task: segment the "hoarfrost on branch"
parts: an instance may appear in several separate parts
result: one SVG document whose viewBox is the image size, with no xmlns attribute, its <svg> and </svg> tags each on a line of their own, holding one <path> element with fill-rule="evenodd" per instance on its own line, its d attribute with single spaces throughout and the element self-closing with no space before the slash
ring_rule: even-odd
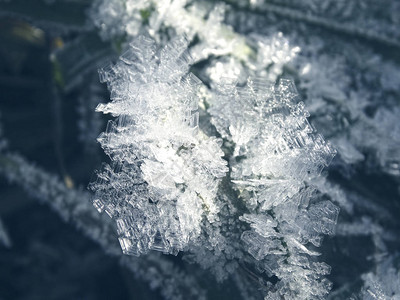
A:
<svg viewBox="0 0 400 300">
<path fill-rule="evenodd" d="M 209 89 L 188 70 L 192 61 L 186 37 L 177 37 L 160 49 L 152 39 L 142 36 L 132 43 L 116 64 L 100 69 L 100 79 L 107 83 L 111 96 L 111 102 L 99 105 L 97 110 L 117 117 L 115 121 L 110 121 L 105 132 L 98 139 L 111 161 L 98 174 L 98 179 L 89 186 L 95 193 L 93 203 L 100 212 L 104 211 L 116 221 L 121 246 L 125 254 L 140 255 L 152 250 L 173 254 L 183 251 L 191 260 L 211 269 L 220 280 L 228 277 L 245 264 L 252 267 L 257 276 L 278 276 L 278 284 L 266 283 L 264 287 L 273 296 L 320 298 L 326 295 L 331 285 L 323 276 L 330 272 L 329 266 L 314 259 L 320 254 L 313 249 L 320 246 L 322 234 L 333 234 L 339 209 L 329 200 L 320 201 L 322 193 L 311 183 L 331 161 L 336 152 L 307 122 L 308 115 L 291 80 L 282 79 L 276 84 L 262 77 L 249 78 L 245 86 L 238 86 L 236 78 L 223 78 Z M 199 124 L 199 113 L 211 116 L 211 123 L 202 128 Z M 214 128 L 215 135 L 205 134 Z"/>
</svg>

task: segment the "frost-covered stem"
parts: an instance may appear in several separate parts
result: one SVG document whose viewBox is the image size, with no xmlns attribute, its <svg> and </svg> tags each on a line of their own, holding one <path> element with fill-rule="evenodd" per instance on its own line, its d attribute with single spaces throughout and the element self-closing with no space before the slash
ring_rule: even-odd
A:
<svg viewBox="0 0 400 300">
<path fill-rule="evenodd" d="M 128 4 L 128 0 L 118 1 L 100 1 L 95 1 L 92 11 L 92 19 L 96 26 L 112 32 L 111 37 L 119 34 L 126 35 L 130 38 L 135 37 L 140 33 L 145 32 L 154 38 L 159 38 L 158 34 L 165 28 L 173 28 L 178 35 L 187 35 L 190 40 L 197 36 L 200 43 L 195 46 L 196 50 L 192 52 L 195 61 L 206 59 L 212 54 L 217 55 L 231 55 L 237 59 L 247 62 L 254 53 L 253 49 L 249 45 L 246 38 L 242 35 L 237 33 L 229 26 L 222 23 L 225 5 L 215 5 L 215 3 L 190 3 L 190 1 L 139 1 L 136 5 Z M 108 12 L 120 9 L 124 10 L 117 18 L 125 18 L 127 23 L 122 25 L 122 33 L 120 28 L 114 28 L 116 23 L 121 27 L 121 19 L 116 20 L 116 16 Z M 148 17 L 143 19 L 142 12 L 148 12 Z M 208 14 L 208 18 L 204 17 Z"/>
<path fill-rule="evenodd" d="M 0 220 L 0 244 L 1 244 L 6 247 L 9 248 L 12 246 L 11 240 L 1 219 Z"/>
<path fill-rule="evenodd" d="M 117 241 L 114 225 L 109 218 L 98 213 L 89 202 L 90 194 L 86 191 L 70 189 L 53 175 L 44 171 L 30 163 L 19 155 L 6 153 L 0 153 L 0 173 L 12 183 L 16 183 L 36 198 L 50 206 L 61 216 L 63 220 L 72 223 L 86 235 L 102 247 L 107 254 L 119 257 L 122 264 L 132 271 L 137 279 L 147 281 L 152 289 L 158 289 L 163 296 L 168 299 L 204 299 L 205 292 L 199 287 L 194 277 L 175 267 L 166 257 L 152 253 L 140 258 L 123 256 Z"/>
<path fill-rule="evenodd" d="M 252 13 L 259 14 L 265 14 L 267 11 L 285 18 L 306 23 L 311 25 L 320 27 L 343 34 L 357 37 L 388 46 L 400 48 L 400 42 L 395 39 L 390 38 L 366 29 L 359 27 L 353 26 L 347 23 L 343 24 L 330 19 L 328 19 L 309 14 L 302 13 L 293 9 L 278 5 L 269 3 L 264 3 L 261 7 L 253 8 L 240 5 L 241 10 L 245 9 Z M 239 9 L 238 5 L 226 0 L 224 1 Z"/>
</svg>

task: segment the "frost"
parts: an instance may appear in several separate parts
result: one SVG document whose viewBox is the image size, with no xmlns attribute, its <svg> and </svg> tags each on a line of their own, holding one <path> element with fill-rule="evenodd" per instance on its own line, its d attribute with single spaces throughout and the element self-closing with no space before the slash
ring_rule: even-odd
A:
<svg viewBox="0 0 400 300">
<path fill-rule="evenodd" d="M 323 168 L 329 164 L 336 151 L 319 136 L 315 134 L 307 119 L 309 115 L 302 102 L 297 102 L 298 94 L 291 80 L 282 79 L 276 86 L 260 79 L 250 80 L 244 88 L 237 87 L 228 80 L 218 86 L 219 93 L 212 103 L 210 111 L 213 123 L 221 134 L 234 145 L 233 154 L 230 160 L 232 181 L 249 213 L 239 218 L 248 223 L 253 230 L 243 232 L 241 238 L 250 254 L 273 274 L 282 279 L 280 288 L 276 293 L 289 299 L 295 298 L 298 292 L 301 298 L 323 297 L 329 288 L 329 284 L 321 276 L 329 273 L 329 268 L 320 270 L 306 257 L 318 255 L 318 253 L 306 247 L 307 242 L 319 246 L 321 242 L 321 234 L 332 234 L 338 217 L 338 208 L 329 201 L 318 202 L 315 189 L 304 182 L 318 176 Z M 307 289 L 308 285 L 312 286 L 315 290 Z M 288 254 L 291 258 L 286 260 Z"/>
<path fill-rule="evenodd" d="M 199 237 L 203 217 L 213 223 L 219 210 L 214 200 L 220 179 L 228 170 L 219 146 L 221 142 L 215 138 L 208 138 L 198 130 L 198 97 L 197 93 L 201 83 L 188 69 L 191 58 L 186 49 L 188 42 L 183 38 L 176 39 L 162 49 L 157 49 L 153 41 L 142 36 L 133 43 L 117 64 L 100 71 L 100 75 L 108 84 L 111 94 L 112 102 L 104 105 L 99 105 L 98 110 L 118 116 L 118 120 L 109 122 L 107 132 L 98 137 L 100 143 L 113 162 L 112 166 L 106 166 L 99 176 L 99 181 L 91 186 L 97 194 L 94 204 L 101 211 L 105 211 L 117 221 L 121 245 L 125 253 L 138 255 L 152 249 L 175 254 Z"/>
<path fill-rule="evenodd" d="M 257 41 L 257 53 L 256 68 L 259 70 L 265 70 L 266 67 L 269 67 L 268 72 L 264 71 L 260 74 L 269 79 L 275 81 L 282 72 L 283 66 L 289 62 L 298 55 L 301 49 L 297 46 L 293 47 L 290 44 L 288 39 L 283 36 L 282 32 L 279 33 L 267 38 L 258 36 L 255 36 L 255 40 Z"/>
<path fill-rule="evenodd" d="M 309 71 L 301 76 L 300 87 L 307 91 L 308 104 L 315 121 L 315 125 L 326 135 L 331 137 L 331 142 L 337 149 L 344 162 L 348 164 L 360 163 L 366 159 L 366 153 L 375 157 L 376 164 L 385 172 L 393 176 L 399 176 L 399 154 L 400 144 L 398 120 L 400 114 L 398 106 L 390 104 L 390 96 L 393 92 L 391 89 L 377 94 L 367 92 L 368 85 L 362 81 L 367 79 L 359 79 L 354 74 L 355 79 L 348 75 L 350 66 L 346 64 L 344 60 L 336 57 L 330 58 L 324 55 L 311 63 L 309 58 L 299 58 L 302 66 L 309 67 Z M 379 60 L 368 62 L 370 70 L 368 82 L 382 81 L 388 75 L 380 70 L 386 68 L 386 64 Z M 352 68 L 366 68 L 362 64 L 367 58 L 365 54 L 362 61 L 356 62 Z M 361 81 L 356 89 L 350 87 L 353 80 Z M 394 69 L 390 76 L 394 79 L 400 75 Z M 370 107 L 375 107 L 372 114 L 365 111 Z M 385 86 L 382 83 L 383 91 Z M 321 65 L 326 66 L 321 69 Z M 329 72 L 323 71 L 329 69 Z M 342 91 L 350 91 L 345 93 Z M 391 109 L 387 109 L 388 105 Z"/>
<path fill-rule="evenodd" d="M 389 257 L 379 263 L 377 267 L 375 272 L 371 272 L 363 275 L 362 278 L 364 282 L 364 286 L 362 291 L 359 297 L 366 300 L 383 300 L 390 299 L 395 300 L 400 299 L 400 273 L 394 262 L 396 257 Z"/>
<path fill-rule="evenodd" d="M 234 77 L 222 79 L 206 93 L 209 109 L 202 105 L 202 114 L 209 113 L 213 124 L 223 139 L 207 136 L 199 124 L 198 102 L 203 102 L 201 91 L 205 89 L 200 80 L 187 71 L 192 58 L 187 50 L 188 40 L 177 37 L 160 50 L 153 41 L 142 36 L 133 42 L 117 63 L 100 69 L 100 78 L 107 83 L 111 96 L 111 102 L 99 105 L 98 110 L 116 117 L 98 139 L 113 163 L 104 167 L 90 187 L 95 193 L 93 204 L 100 212 L 104 211 L 116 221 L 121 246 L 124 253 L 138 255 L 154 250 L 172 254 L 182 251 L 187 253 L 186 258 L 212 270 L 218 279 L 224 279 L 233 274 L 245 262 L 262 278 L 262 273 L 279 278 L 280 282 L 273 287 L 266 285 L 271 295 L 286 295 L 287 299 L 293 299 L 300 294 L 301 298 L 318 299 L 327 294 L 331 284 L 322 277 L 330 272 L 330 267 L 314 260 L 320 254 L 313 249 L 320 246 L 323 234 L 333 234 L 339 209 L 329 200 L 321 201 L 321 193 L 308 182 L 319 176 L 323 168 L 329 164 L 336 152 L 311 126 L 307 120 L 308 115 L 291 80 L 282 79 L 275 85 L 263 78 L 249 79 L 245 87 L 237 87 Z"/>
<path fill-rule="evenodd" d="M 317 1 L 311 0 L 298 2 L 293 0 L 276 1 L 256 0 L 245 1 L 238 1 L 243 7 L 250 6 L 257 11 L 265 13 L 270 12 L 280 15 L 280 18 L 292 18 L 297 21 L 308 23 L 332 30 L 381 42 L 390 45 L 399 46 L 399 34 L 397 30 L 400 23 L 398 16 L 400 9 L 399 3 L 395 1 L 385 0 L 379 4 L 365 0 L 357 0 L 350 3 L 339 1 Z"/>
<path fill-rule="evenodd" d="M 156 253 L 151 253 L 141 258 L 122 256 L 120 248 L 116 240 L 114 227 L 108 218 L 99 214 L 90 203 L 90 194 L 85 191 L 69 188 L 53 174 L 48 173 L 16 154 L 6 153 L 0 157 L 0 174 L 13 183 L 17 183 L 27 192 L 40 201 L 48 204 L 63 220 L 71 222 L 89 238 L 101 246 L 107 254 L 120 258 L 121 263 L 129 269 L 138 280 L 146 281 L 153 289 L 157 288 L 166 299 L 189 299 L 193 298 L 204 299 L 205 292 L 198 284 L 194 276 L 178 268 L 171 262 Z"/>
<path fill-rule="evenodd" d="M 5 247 L 10 248 L 12 244 L 8 234 L 3 223 L 1 219 L 0 220 L 0 243 L 5 246 Z"/>
<path fill-rule="evenodd" d="M 177 36 L 185 35 L 191 40 L 196 36 L 200 41 L 193 47 L 192 52 L 195 61 L 201 60 L 213 55 L 222 55 L 231 54 L 235 57 L 242 59 L 246 58 L 252 51 L 249 46 L 245 43 L 245 38 L 235 33 L 230 26 L 223 24 L 223 18 L 225 10 L 225 5 L 221 4 L 215 5 L 211 3 L 190 1 L 186 0 L 172 1 L 167 0 L 157 1 L 117 0 L 107 1 L 97 0 L 91 10 L 91 15 L 94 23 L 101 31 L 104 38 L 108 39 L 117 36 L 128 36 L 128 41 L 140 34 L 147 34 L 159 41 L 164 42 L 165 38 L 159 33 L 165 30 L 172 30 Z"/>
<path fill-rule="evenodd" d="M 398 160 L 394 158 L 397 154 L 398 143 L 390 140 L 392 131 L 381 125 L 376 117 L 378 110 L 389 110 L 393 116 L 389 120 L 394 120 L 399 98 L 398 84 L 400 76 L 397 58 L 391 54 L 380 51 L 373 46 L 378 45 L 384 49 L 389 45 L 395 50 L 389 53 L 397 53 L 399 48 L 398 35 L 393 29 L 398 27 L 398 12 L 400 7 L 396 1 L 388 1 L 378 6 L 371 2 L 360 0 L 351 4 L 328 1 L 323 4 L 312 1 L 298 2 L 287 0 L 281 3 L 260 1 L 253 5 L 247 1 L 239 1 L 238 5 L 243 10 L 229 10 L 226 17 L 228 24 L 234 25 L 238 33 L 246 34 L 251 32 L 253 36 L 262 36 L 269 39 L 280 31 L 285 32 L 285 38 L 293 45 L 302 49 L 292 59 L 285 64 L 280 75 L 288 74 L 295 77 L 297 86 L 311 115 L 311 122 L 338 151 L 336 166 L 341 168 L 343 172 L 348 174 L 354 171 L 353 167 L 362 165 L 373 173 L 382 171 L 398 179 Z M 274 67 L 264 70 L 268 75 Z M 350 40 L 344 36 L 351 36 Z"/>
<path fill-rule="evenodd" d="M 4 137 L 3 128 L 2 124 L 0 123 L 0 152 L 1 152 L 7 149 L 7 145 L 8 145 L 7 141 Z M 0 115 L 0 120 L 1 122 L 1 113 Z"/>
</svg>

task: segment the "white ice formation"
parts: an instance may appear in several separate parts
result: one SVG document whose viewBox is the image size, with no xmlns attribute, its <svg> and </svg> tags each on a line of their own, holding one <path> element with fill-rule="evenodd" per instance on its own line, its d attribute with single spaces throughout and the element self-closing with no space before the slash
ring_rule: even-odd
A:
<svg viewBox="0 0 400 300">
<path fill-rule="evenodd" d="M 106 132 L 98 138 L 107 154 L 111 157 L 113 164 L 105 167 L 103 172 L 99 174 L 99 181 L 94 187 L 98 195 L 93 204 L 101 211 L 105 211 L 117 221 L 121 245 L 125 253 L 138 255 L 152 249 L 172 253 L 182 250 L 200 235 L 203 218 L 213 223 L 219 210 L 214 200 L 220 179 L 227 171 L 226 161 L 222 160 L 221 140 L 207 137 L 198 130 L 197 91 L 201 83 L 194 75 L 187 72 L 191 57 L 186 50 L 188 41 L 184 38 L 177 39 L 161 50 L 157 50 L 154 41 L 141 37 L 131 44 L 131 48 L 122 56 L 117 64 L 100 72 L 103 80 L 107 82 L 111 93 L 112 102 L 99 106 L 97 110 L 118 116 L 117 122 L 110 122 Z"/>
<path fill-rule="evenodd" d="M 287 299 L 315 297 L 324 297 L 330 283 L 320 277 L 329 273 L 329 265 L 309 261 L 307 257 L 319 254 L 305 246 L 309 243 L 319 247 L 321 242 L 321 234 L 333 234 L 339 210 L 331 201 L 319 201 L 316 188 L 305 183 L 318 176 L 324 167 L 328 165 L 336 152 L 323 139 L 320 135 L 316 135 L 307 120 L 308 114 L 302 102 L 296 102 L 298 95 L 293 83 L 289 80 L 281 79 L 278 85 L 268 84 L 262 80 L 249 80 L 246 87 L 236 88 L 228 79 L 225 84 L 218 85 L 219 92 L 211 106 L 212 121 L 222 136 L 233 145 L 234 149 L 230 161 L 232 183 L 245 207 L 241 220 L 250 224 L 251 230 L 244 231 L 241 236 L 247 250 L 260 263 L 259 267 L 264 268 L 270 276 L 275 275 L 282 279 L 276 297 L 285 295 Z M 310 284 L 312 288 L 306 288 Z"/>
<path fill-rule="evenodd" d="M 98 105 L 98 110 L 116 117 L 98 139 L 111 161 L 98 175 L 98 180 L 90 185 L 95 194 L 93 203 L 100 212 L 105 211 L 117 224 L 121 247 L 126 254 L 138 255 L 154 250 L 172 254 L 184 251 L 188 259 L 213 270 L 219 280 L 231 275 L 238 280 L 234 270 L 249 270 L 261 279 L 270 298 L 284 296 L 288 299 L 321 299 L 330 290 L 330 283 L 323 277 L 331 271 L 328 265 L 314 260 L 318 254 L 314 248 L 320 246 L 322 234 L 332 234 L 338 215 L 338 208 L 328 200 L 321 201 L 321 192 L 308 182 L 319 176 L 323 168 L 329 164 L 336 151 L 318 135 L 307 121 L 308 114 L 302 102 L 298 102 L 298 94 L 292 81 L 283 78 L 275 85 L 262 78 L 249 79 L 246 86 L 240 88 L 232 78 L 222 79 L 209 90 L 207 101 L 201 98 L 205 87 L 199 79 L 188 71 L 192 60 L 186 38 L 175 38 L 163 48 L 159 49 L 153 40 L 142 36 L 133 42 L 117 63 L 100 70 L 100 79 L 108 84 L 112 102 Z M 211 115 L 211 122 L 199 128 L 199 101 L 203 115 Z M 278 282 L 274 285 L 261 277 L 278 277 Z"/>
</svg>

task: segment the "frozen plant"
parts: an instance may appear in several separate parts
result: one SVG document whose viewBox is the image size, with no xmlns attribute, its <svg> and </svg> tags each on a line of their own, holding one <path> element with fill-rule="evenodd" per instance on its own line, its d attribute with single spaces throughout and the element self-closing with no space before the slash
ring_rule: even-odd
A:
<svg viewBox="0 0 400 300">
<path fill-rule="evenodd" d="M 154 41 L 141 37 L 131 44 L 131 48 L 121 57 L 118 63 L 100 72 L 102 79 L 106 81 L 111 92 L 112 103 L 99 105 L 98 110 L 119 117 L 117 122 L 110 121 L 107 132 L 98 137 L 103 148 L 113 161 L 112 165 L 107 165 L 99 175 L 99 181 L 91 187 L 96 193 L 95 206 L 101 211 L 105 211 L 117 221 L 121 245 L 125 253 L 138 255 L 151 249 L 171 253 L 183 250 L 200 235 L 203 218 L 211 222 L 215 221 L 219 209 L 214 200 L 219 182 L 228 170 L 220 147 L 221 141 L 215 138 L 209 138 L 198 130 L 197 91 L 201 82 L 192 74 L 187 72 L 191 57 L 186 50 L 188 41 L 184 38 L 176 39 L 162 50 L 157 50 Z"/>
<path fill-rule="evenodd" d="M 357 299 L 372 300 L 396 300 L 400 299 L 400 272 L 394 261 L 398 260 L 398 255 L 394 255 L 391 257 L 387 257 L 377 264 L 375 271 L 367 273 L 362 276 L 364 283 L 361 293 Z"/>
<path fill-rule="evenodd" d="M 398 159 L 399 155 L 398 151 L 400 144 L 399 126 L 397 121 L 400 115 L 400 109 L 395 99 L 398 95 L 398 90 L 394 87 L 399 85 L 400 74 L 398 69 L 388 70 L 388 63 L 372 53 L 361 53 L 357 56 L 344 58 L 325 54 L 317 55 L 312 53 L 325 52 L 329 45 L 324 45 L 319 51 L 310 47 L 301 47 L 306 55 L 298 57 L 296 69 L 300 69 L 299 85 L 307 95 L 307 103 L 316 126 L 328 137 L 338 150 L 341 158 L 348 165 L 358 163 L 372 157 L 375 163 L 371 169 L 376 169 L 376 164 L 384 172 L 393 176 L 399 176 L 400 168 Z M 366 69 L 362 78 L 356 69 Z M 377 84 L 381 87 L 377 89 L 372 88 L 373 84 Z M 353 47 L 346 45 L 348 52 Z M 358 51 L 354 49 L 350 53 Z"/>
<path fill-rule="evenodd" d="M 397 39 L 390 37 L 389 31 L 395 33 L 392 29 L 397 28 L 399 4 L 395 1 L 387 1 L 386 5 L 376 5 L 371 2 L 361 0 L 350 3 L 331 1 L 317 3 L 313 1 L 298 2 L 289 0 L 282 3 L 277 2 L 253 1 L 255 5 L 251 9 L 248 1 L 238 1 L 242 9 L 228 10 L 225 22 L 233 26 L 239 35 L 250 33 L 257 36 L 270 36 L 282 31 L 291 44 L 298 46 L 302 50 L 283 67 L 283 74 L 293 76 L 311 116 L 311 122 L 334 146 L 339 154 L 335 166 L 344 169 L 344 173 L 353 173 L 358 166 L 374 173 L 383 172 L 395 178 L 399 176 L 398 144 L 397 129 L 386 129 L 386 124 L 392 124 L 396 127 L 398 116 L 398 105 L 400 76 L 398 60 L 394 54 L 398 52 L 399 45 Z M 387 45 L 393 46 L 393 51 L 384 52 L 376 49 L 374 45 L 380 45 L 381 49 L 386 49 Z M 345 39 L 345 34 L 351 36 L 351 40 Z M 377 23 L 370 28 L 371 22 Z"/>
<path fill-rule="evenodd" d="M 192 43 L 191 51 L 194 62 L 199 62 L 213 58 L 218 64 L 216 72 L 221 72 L 230 67 L 244 71 L 243 76 L 256 74 L 264 76 L 274 81 L 281 74 L 283 66 L 289 61 L 293 59 L 301 48 L 289 44 L 288 40 L 279 32 L 267 37 L 253 34 L 247 35 L 238 34 L 232 26 L 227 25 L 224 21 L 226 11 L 232 11 L 232 7 L 226 3 L 215 4 L 207 1 L 177 0 L 148 1 L 126 0 L 109 1 L 97 0 L 93 5 L 91 12 L 92 21 L 100 30 L 103 39 L 118 39 L 122 37 L 124 41 L 130 41 L 140 34 L 149 35 L 157 41 L 162 43 L 166 41 L 165 35 L 167 31 L 169 36 L 175 36 L 186 35 Z M 228 57 L 230 66 L 223 65 Z"/>
<path fill-rule="evenodd" d="M 399 33 L 397 29 L 400 23 L 399 15 L 400 7 L 398 1 L 383 0 L 380 4 L 366 0 L 355 0 L 350 2 L 329 0 L 325 1 L 320 1 L 308 0 L 304 1 L 286 0 L 277 1 L 255 0 L 238 0 L 238 6 L 245 9 L 250 9 L 265 14 L 271 12 L 280 16 L 280 18 L 288 18 L 305 23 L 316 25 L 323 28 L 373 40 L 392 46 L 400 47 L 399 40 Z"/>
<path fill-rule="evenodd" d="M 120 245 L 126 254 L 140 255 L 151 250 L 174 254 L 184 250 L 187 258 L 213 270 L 219 280 L 232 275 L 237 283 L 246 279 L 235 274 L 238 268 L 257 276 L 270 297 L 321 299 L 330 290 L 330 283 L 322 277 L 330 272 L 330 266 L 317 262 L 314 257 L 320 255 L 312 248 L 321 244 L 321 234 L 332 234 L 339 209 L 328 200 L 320 201 L 321 192 L 307 182 L 319 176 L 322 169 L 329 164 L 335 152 L 312 128 L 307 121 L 308 114 L 301 102 L 297 103 L 298 94 L 291 80 L 281 80 L 277 86 L 262 79 L 250 80 L 244 88 L 237 88 L 235 82 L 228 79 L 218 84 L 208 93 L 209 109 L 202 98 L 205 89 L 200 80 L 188 71 L 192 59 L 187 49 L 188 41 L 184 38 L 176 38 L 159 50 L 153 40 L 142 36 L 133 42 L 117 63 L 100 70 L 100 79 L 108 84 L 112 102 L 98 105 L 98 110 L 117 117 L 116 121 L 110 121 L 106 131 L 97 139 L 111 160 L 98 175 L 98 180 L 89 186 L 95 193 L 93 203 L 100 212 L 104 211 L 117 222 Z M 211 114 L 211 124 L 204 125 L 205 131 L 198 124 L 198 101 L 202 102 L 202 114 Z M 214 125 L 222 139 L 206 135 Z M 280 280 L 274 285 L 268 282 L 270 276 L 277 276 Z M 251 288 L 242 285 L 242 293 L 246 295 Z"/>
<path fill-rule="evenodd" d="M 239 59 L 233 55 L 228 55 L 220 57 L 216 59 L 212 59 L 210 65 L 205 71 L 206 75 L 210 78 L 211 82 L 218 83 L 226 77 L 237 78 L 239 84 L 246 82 L 247 77 L 262 77 L 272 82 L 276 81 L 278 77 L 282 75 L 284 66 L 295 58 L 301 49 L 297 46 L 293 46 L 289 39 L 284 36 L 282 32 L 278 32 L 269 36 L 262 36 L 254 34 L 249 36 L 246 41 L 252 48 L 253 53 L 245 58 Z"/>
<path fill-rule="evenodd" d="M 185 35 L 191 40 L 198 37 L 198 41 L 191 51 L 195 61 L 205 59 L 212 55 L 225 55 L 230 54 L 239 59 L 247 60 L 252 51 L 250 47 L 246 44 L 246 39 L 242 36 L 235 33 L 233 29 L 222 22 L 224 17 L 225 5 L 221 3 L 216 4 L 205 1 L 201 2 L 186 0 L 163 0 L 157 1 L 153 0 L 149 1 L 141 0 L 113 0 L 109 1 L 99 0 L 95 0 L 91 10 L 91 17 L 94 24 L 98 27 L 103 38 L 108 39 L 123 37 L 129 41 L 141 34 L 146 34 L 151 36 L 158 41 L 165 42 L 165 31 L 172 35 Z"/>
<path fill-rule="evenodd" d="M 240 200 L 246 208 L 246 213 L 238 218 L 249 224 L 251 229 L 243 232 L 241 238 L 248 252 L 256 259 L 258 268 L 264 269 L 270 276 L 275 275 L 281 279 L 274 294 L 278 298 L 283 296 L 287 299 L 304 299 L 324 297 L 329 289 L 330 283 L 321 276 L 328 274 L 331 269 L 326 264 L 314 262 L 308 258 L 319 254 L 305 245 L 321 246 L 321 234 L 333 234 L 339 210 L 331 201 L 319 201 L 316 188 L 306 183 L 319 176 L 321 170 L 330 163 L 335 153 L 329 144 L 325 143 L 321 136 L 315 134 L 307 120 L 308 114 L 302 102 L 296 103 L 298 95 L 293 83 L 289 80 L 282 79 L 277 86 L 258 80 L 249 80 L 244 88 L 236 88 L 229 80 L 218 87 L 219 93 L 211 104 L 212 121 L 221 135 L 231 144 L 234 149 L 230 156 L 231 178 Z"/>
</svg>

